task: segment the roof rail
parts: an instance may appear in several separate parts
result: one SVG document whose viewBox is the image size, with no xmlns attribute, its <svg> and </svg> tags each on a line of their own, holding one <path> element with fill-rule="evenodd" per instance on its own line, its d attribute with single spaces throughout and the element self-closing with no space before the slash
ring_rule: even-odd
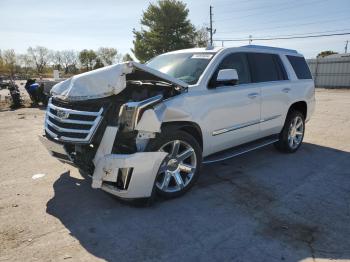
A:
<svg viewBox="0 0 350 262">
<path fill-rule="evenodd" d="M 294 53 L 299 53 L 295 50 L 291 49 L 280 48 L 276 47 L 263 46 L 257 45 L 246 45 L 241 47 L 250 48 L 254 48 L 266 50 L 276 51 L 280 51 Z"/>
</svg>

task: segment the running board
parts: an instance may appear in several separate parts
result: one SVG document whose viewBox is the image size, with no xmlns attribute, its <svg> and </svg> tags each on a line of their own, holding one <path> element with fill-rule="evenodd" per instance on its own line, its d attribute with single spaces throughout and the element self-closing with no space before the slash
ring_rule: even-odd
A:
<svg viewBox="0 0 350 262">
<path fill-rule="evenodd" d="M 203 164 L 209 164 L 229 159 L 243 154 L 263 147 L 274 143 L 278 141 L 278 135 L 273 135 L 275 136 L 271 136 L 257 140 L 238 146 L 213 154 L 204 158 L 203 160 Z"/>
</svg>

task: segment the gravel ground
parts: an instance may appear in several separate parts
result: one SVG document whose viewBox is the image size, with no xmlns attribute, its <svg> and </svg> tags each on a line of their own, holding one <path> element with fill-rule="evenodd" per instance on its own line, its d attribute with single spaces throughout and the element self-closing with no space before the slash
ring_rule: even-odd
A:
<svg viewBox="0 0 350 262">
<path fill-rule="evenodd" d="M 82 178 L 75 168 L 62 164 L 48 155 L 37 139 L 37 135 L 42 131 L 44 110 L 27 108 L 14 111 L 0 112 L 0 246 L 0 261 L 96 261 L 100 260 L 115 261 L 309 261 L 350 261 L 350 90 L 317 90 L 317 108 L 312 120 L 307 124 L 305 142 L 296 154 L 280 154 L 270 146 L 224 162 L 204 167 L 197 185 L 183 197 L 169 201 L 158 200 L 153 206 L 146 208 L 136 207 L 121 201 L 99 190 L 91 189 L 90 181 Z"/>
</svg>

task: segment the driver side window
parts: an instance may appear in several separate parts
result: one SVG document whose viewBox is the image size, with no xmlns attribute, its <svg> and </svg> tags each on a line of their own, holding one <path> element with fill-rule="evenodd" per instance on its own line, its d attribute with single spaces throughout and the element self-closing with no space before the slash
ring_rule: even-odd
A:
<svg viewBox="0 0 350 262">
<path fill-rule="evenodd" d="M 222 69 L 236 69 L 238 74 L 239 80 L 239 84 L 251 83 L 251 79 L 248 62 L 246 55 L 247 54 L 241 53 L 234 53 L 226 56 L 221 62 L 218 68 L 217 72 Z"/>
</svg>

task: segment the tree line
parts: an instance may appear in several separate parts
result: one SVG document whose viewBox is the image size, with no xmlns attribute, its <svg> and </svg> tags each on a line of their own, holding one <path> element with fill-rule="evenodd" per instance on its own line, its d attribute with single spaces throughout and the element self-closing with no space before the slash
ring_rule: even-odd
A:
<svg viewBox="0 0 350 262">
<path fill-rule="evenodd" d="M 26 54 L 16 54 L 13 49 L 4 50 L 0 50 L 0 75 L 4 75 L 17 76 L 27 78 L 33 76 L 43 75 L 47 74 L 52 75 L 52 70 L 59 70 L 64 75 L 70 75 L 95 69 L 123 61 L 131 61 L 132 57 L 128 54 L 122 55 L 116 48 L 102 47 L 96 50 L 88 49 L 81 50 L 80 52 L 73 50 L 51 50 L 42 46 L 38 46 L 34 47 L 28 47 Z"/>
<path fill-rule="evenodd" d="M 189 11 L 185 3 L 177 0 L 160 0 L 154 3 L 150 3 L 148 7 L 143 13 L 140 22 L 141 26 L 140 30 L 133 29 L 132 33 L 134 38 L 132 51 L 135 56 L 142 64 L 157 55 L 174 50 L 197 47 L 206 47 L 208 43 L 208 32 L 206 27 L 196 28 L 191 22 L 188 17 Z M 28 47 L 26 54 L 18 54 L 12 49 L 0 51 L 0 74 L 18 75 L 24 77 L 47 74 L 52 75 L 52 70 L 56 69 L 66 76 L 99 68 L 105 66 L 124 61 L 131 61 L 132 57 L 128 53 L 123 56 L 116 48 L 102 47 L 96 50 L 91 50 L 85 49 L 78 52 L 74 50 L 64 50 L 60 51 L 52 50 L 42 46 Z"/>
</svg>

